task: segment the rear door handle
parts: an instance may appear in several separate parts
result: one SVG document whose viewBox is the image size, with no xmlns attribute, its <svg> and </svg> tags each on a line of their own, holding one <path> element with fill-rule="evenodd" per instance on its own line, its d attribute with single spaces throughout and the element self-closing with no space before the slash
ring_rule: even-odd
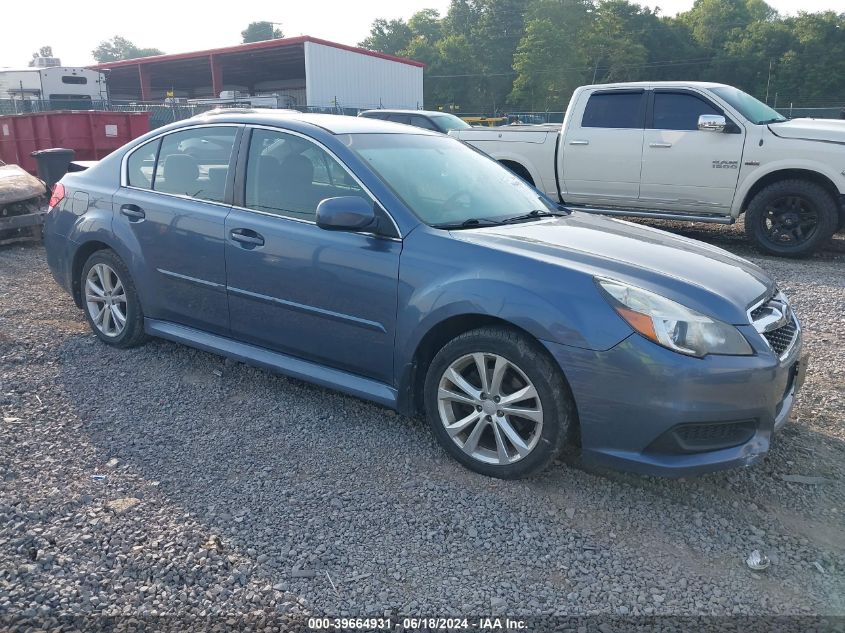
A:
<svg viewBox="0 0 845 633">
<path fill-rule="evenodd" d="M 125 204 L 120 207 L 120 212 L 125 216 L 131 221 L 139 221 L 145 218 L 145 211 L 136 205 L 132 204 Z"/>
<path fill-rule="evenodd" d="M 653 142 L 648 145 L 653 148 L 668 148 L 672 147 L 672 143 L 657 142 Z"/>
<path fill-rule="evenodd" d="M 230 234 L 232 240 L 246 246 L 263 246 L 265 243 L 263 236 L 256 232 L 250 229 L 238 228 L 240 229 L 233 229 Z"/>
<path fill-rule="evenodd" d="M 571 145 L 589 145 L 589 141 L 587 140 L 573 140 L 568 143 Z"/>
</svg>

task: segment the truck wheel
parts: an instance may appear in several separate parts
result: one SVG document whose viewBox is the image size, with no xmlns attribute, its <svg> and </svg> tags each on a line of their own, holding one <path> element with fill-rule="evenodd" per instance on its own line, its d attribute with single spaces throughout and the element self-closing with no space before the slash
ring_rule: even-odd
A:
<svg viewBox="0 0 845 633">
<path fill-rule="evenodd" d="M 491 327 L 470 331 L 455 338 L 439 351 L 428 368 L 424 388 L 426 416 L 438 441 L 455 459 L 470 469 L 485 475 L 506 479 L 514 479 L 541 472 L 560 453 L 574 419 L 574 404 L 560 370 L 537 343 L 526 336 L 508 329 Z"/>
<path fill-rule="evenodd" d="M 745 228 L 747 237 L 766 253 L 788 257 L 807 257 L 829 240 L 835 231 L 838 223 L 838 210 L 835 202 L 824 188 L 813 182 L 802 180 L 785 180 L 769 185 L 756 194 L 749 204 L 745 214 Z"/>
</svg>

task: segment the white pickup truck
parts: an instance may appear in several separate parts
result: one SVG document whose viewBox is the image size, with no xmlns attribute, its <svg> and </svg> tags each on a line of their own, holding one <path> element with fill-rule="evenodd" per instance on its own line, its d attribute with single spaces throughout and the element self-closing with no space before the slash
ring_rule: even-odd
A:
<svg viewBox="0 0 845 633">
<path fill-rule="evenodd" d="M 562 125 L 514 125 L 496 128 L 471 128 L 449 132 L 490 155 L 551 197 L 581 210 L 605 214 L 733 224 L 744 212 L 746 235 L 767 253 L 785 256 L 807 256 L 829 239 L 838 228 L 845 228 L 845 120 L 787 119 L 758 100 L 732 86 L 712 83 L 682 82 L 651 82 L 583 86 L 574 91 Z"/>
</svg>

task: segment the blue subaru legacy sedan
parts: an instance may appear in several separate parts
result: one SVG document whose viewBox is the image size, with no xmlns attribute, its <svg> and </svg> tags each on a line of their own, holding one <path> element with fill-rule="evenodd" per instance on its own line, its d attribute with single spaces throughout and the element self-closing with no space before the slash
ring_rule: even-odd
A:
<svg viewBox="0 0 845 633">
<path fill-rule="evenodd" d="M 421 129 L 365 118 L 266 111 L 218 111 L 159 129 L 133 141 L 85 171 L 67 174 L 54 189 L 44 233 L 49 265 L 103 343 L 128 349 L 155 335 L 365 398 L 409 415 L 425 415 L 441 445 L 467 468 L 495 477 L 517 478 L 541 471 L 570 443 L 580 448 L 584 461 L 646 473 L 678 476 L 752 464 L 767 452 L 775 434 L 786 422 L 805 372 L 800 325 L 785 296 L 759 267 L 717 248 L 631 223 L 565 209 L 546 198 L 496 162 L 455 139 Z"/>
</svg>

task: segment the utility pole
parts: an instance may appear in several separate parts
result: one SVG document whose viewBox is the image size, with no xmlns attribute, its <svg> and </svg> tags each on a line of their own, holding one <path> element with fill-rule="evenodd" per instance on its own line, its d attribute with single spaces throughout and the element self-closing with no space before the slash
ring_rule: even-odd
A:
<svg viewBox="0 0 845 633">
<path fill-rule="evenodd" d="M 771 58 L 769 61 L 768 80 L 767 78 L 766 96 L 765 101 L 768 106 L 769 95 L 771 80 L 773 61 Z"/>
</svg>

